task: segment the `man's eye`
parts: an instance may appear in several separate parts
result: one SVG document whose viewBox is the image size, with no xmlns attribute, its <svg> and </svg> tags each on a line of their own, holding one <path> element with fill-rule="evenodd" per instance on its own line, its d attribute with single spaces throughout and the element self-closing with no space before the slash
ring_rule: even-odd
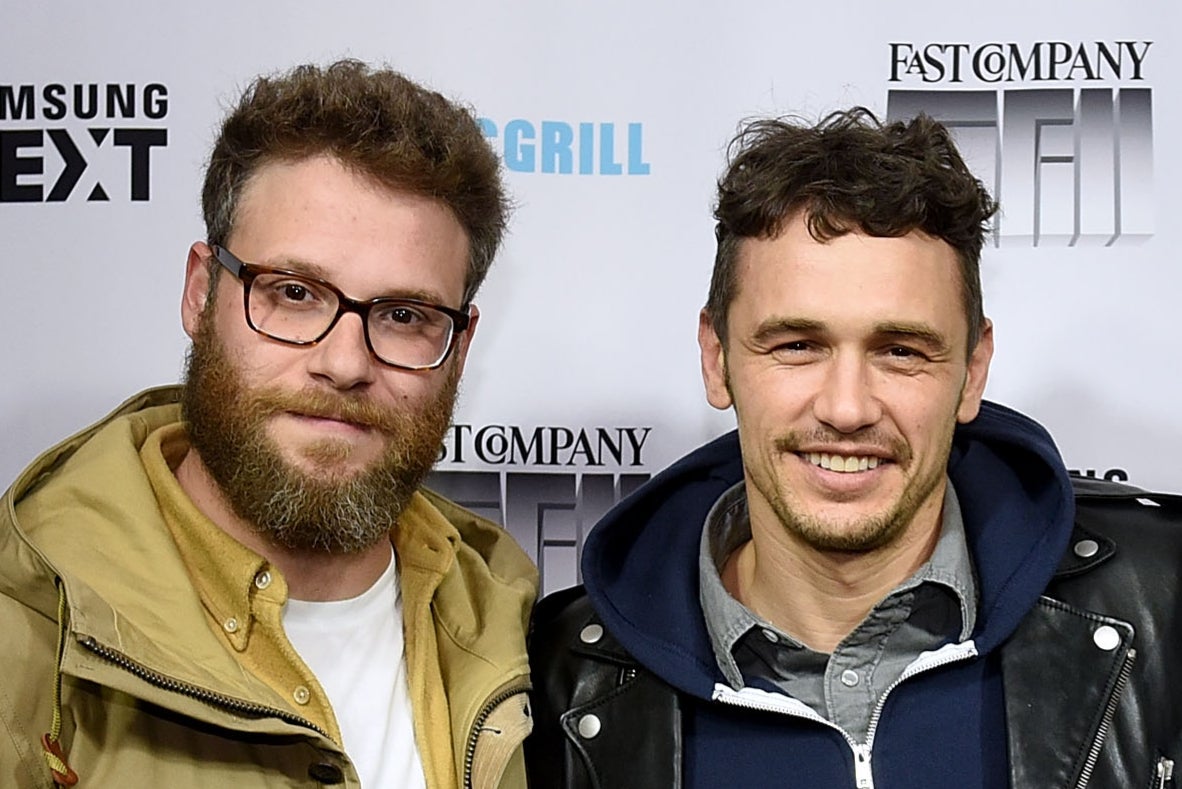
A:
<svg viewBox="0 0 1182 789">
<path fill-rule="evenodd" d="M 281 285 L 280 290 L 282 297 L 286 300 L 292 302 L 304 302 L 310 298 L 310 292 L 304 285 L 294 282 L 288 282 Z"/>
<path fill-rule="evenodd" d="M 794 340 L 777 343 L 770 350 L 770 357 L 780 364 L 793 365 L 809 363 L 817 358 L 818 346 L 809 340 Z"/>
<path fill-rule="evenodd" d="M 898 365 L 914 366 L 919 365 L 929 360 L 928 355 L 915 348 L 904 346 L 891 346 L 886 349 L 885 354 L 892 362 Z"/>
<path fill-rule="evenodd" d="M 388 326 L 407 327 L 417 327 L 427 322 L 427 317 L 422 311 L 404 305 L 388 306 L 377 314 L 378 321 Z"/>
</svg>

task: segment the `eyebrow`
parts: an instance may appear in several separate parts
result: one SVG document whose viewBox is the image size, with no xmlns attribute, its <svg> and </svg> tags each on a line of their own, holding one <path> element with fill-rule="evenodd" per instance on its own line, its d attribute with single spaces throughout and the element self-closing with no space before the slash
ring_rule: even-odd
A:
<svg viewBox="0 0 1182 789">
<path fill-rule="evenodd" d="M 939 352 L 946 352 L 950 350 L 950 345 L 945 335 L 928 324 L 920 322 L 893 321 L 876 324 L 874 333 L 886 337 L 896 337 L 914 340 L 923 343 L 933 350 Z"/>
<path fill-rule="evenodd" d="M 763 321 L 753 333 L 752 338 L 755 342 L 761 344 L 781 334 L 795 332 L 812 332 L 823 331 L 827 326 L 821 321 L 808 319 L 784 317 L 774 317 Z"/>
<path fill-rule="evenodd" d="M 268 267 L 281 269 L 327 282 L 345 292 L 328 274 L 322 266 L 314 262 L 298 258 L 289 258 L 285 257 L 266 264 Z M 345 294 L 357 301 L 369 301 L 373 298 L 390 299 L 408 299 L 449 306 L 440 294 L 421 289 L 408 288 L 384 293 L 375 297 L 364 299 L 358 299 L 350 294 Z"/>
</svg>

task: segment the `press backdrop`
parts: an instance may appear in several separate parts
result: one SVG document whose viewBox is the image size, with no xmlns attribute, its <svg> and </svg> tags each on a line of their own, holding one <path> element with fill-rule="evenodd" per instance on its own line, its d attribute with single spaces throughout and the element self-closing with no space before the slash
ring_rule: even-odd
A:
<svg viewBox="0 0 1182 789">
<path fill-rule="evenodd" d="M 1048 3 L 996 0 L 968 12 L 945 2 L 628 2 L 361 2 L 29 3 L 0 0 L 0 476 L 6 485 L 39 451 L 99 417 L 139 388 L 177 380 L 186 343 L 177 311 L 186 249 L 203 234 L 197 205 L 201 168 L 222 110 L 255 73 L 349 56 L 390 65 L 473 107 L 503 160 L 517 206 L 507 244 L 478 300 L 482 317 L 436 486 L 506 524 L 542 564 L 548 589 L 574 582 L 579 541 L 596 517 L 635 485 L 685 452 L 733 426 L 733 417 L 705 404 L 694 333 L 713 258 L 711 199 L 726 143 L 745 116 L 792 113 L 813 117 L 857 103 L 896 117 L 924 110 L 953 124 L 975 171 L 998 195 L 1004 210 L 982 263 L 986 310 L 996 323 L 997 351 L 986 396 L 1034 415 L 1052 430 L 1070 468 L 1157 489 L 1182 490 L 1178 317 L 1182 295 L 1179 84 L 1180 13 L 1174 1 Z"/>
</svg>

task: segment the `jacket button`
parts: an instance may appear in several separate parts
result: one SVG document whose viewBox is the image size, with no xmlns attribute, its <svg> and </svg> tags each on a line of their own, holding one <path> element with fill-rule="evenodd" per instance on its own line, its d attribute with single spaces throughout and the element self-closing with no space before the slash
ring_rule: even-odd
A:
<svg viewBox="0 0 1182 789">
<path fill-rule="evenodd" d="M 1099 545 L 1096 541 L 1089 539 L 1084 539 L 1076 543 L 1073 548 L 1073 552 L 1080 558 L 1089 558 L 1095 556 L 1099 550 Z"/>
<path fill-rule="evenodd" d="M 594 644 L 601 640 L 605 631 L 601 625 L 592 623 L 582 629 L 579 635 L 580 640 L 586 644 Z"/>
<path fill-rule="evenodd" d="M 318 782 L 325 785 L 337 785 L 344 782 L 344 775 L 342 770 L 337 765 L 325 762 L 326 763 L 315 763 L 310 766 L 308 770 L 309 777 Z"/>
<path fill-rule="evenodd" d="M 1106 651 L 1110 651 L 1119 646 L 1120 640 L 1119 634 L 1114 627 L 1106 625 L 1102 625 L 1095 630 L 1093 636 L 1095 645 L 1102 650 Z"/>
<path fill-rule="evenodd" d="M 593 739 L 600 733 L 602 726 L 600 719 L 595 714 L 589 714 L 580 718 L 577 725 L 578 733 L 585 739 Z"/>
</svg>

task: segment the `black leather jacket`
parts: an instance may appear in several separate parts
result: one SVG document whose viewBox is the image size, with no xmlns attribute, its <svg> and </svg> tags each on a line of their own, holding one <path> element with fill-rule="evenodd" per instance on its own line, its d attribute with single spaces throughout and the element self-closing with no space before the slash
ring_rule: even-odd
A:
<svg viewBox="0 0 1182 789">
<path fill-rule="evenodd" d="M 1015 789 L 1147 789 L 1182 786 L 1172 772 L 1182 772 L 1182 692 L 1172 682 L 1172 670 L 1182 670 L 1182 497 L 1148 493 L 1115 483 L 1073 479 L 1077 500 L 1076 530 L 1053 581 L 1011 638 L 1001 647 L 1011 785 Z M 638 665 L 603 626 L 580 587 L 549 596 L 536 609 L 530 652 L 534 684 L 534 731 L 525 744 L 531 788 L 672 789 L 682 786 L 680 694 Z M 1119 635 L 1115 647 L 1101 642 Z"/>
</svg>

